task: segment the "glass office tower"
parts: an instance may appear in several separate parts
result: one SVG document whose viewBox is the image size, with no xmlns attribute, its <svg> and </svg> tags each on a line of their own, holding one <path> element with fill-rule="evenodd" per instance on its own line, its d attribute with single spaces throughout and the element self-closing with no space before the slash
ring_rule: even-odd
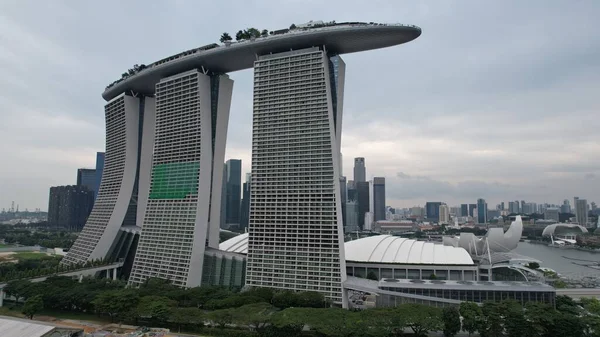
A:
<svg viewBox="0 0 600 337">
<path fill-rule="evenodd" d="M 255 61 L 252 161 L 252 185 L 250 201 L 249 246 L 246 280 L 247 285 L 291 290 L 320 292 L 333 301 L 342 303 L 342 285 L 345 275 L 340 183 L 340 159 L 341 124 L 345 65 L 339 56 L 330 56 L 321 48 L 315 47 L 261 56 Z"/>
</svg>

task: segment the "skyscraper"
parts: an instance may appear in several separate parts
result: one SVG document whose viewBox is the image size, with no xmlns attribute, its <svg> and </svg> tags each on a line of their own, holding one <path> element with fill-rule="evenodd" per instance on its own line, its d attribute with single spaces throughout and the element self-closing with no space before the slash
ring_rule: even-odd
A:
<svg viewBox="0 0 600 337">
<path fill-rule="evenodd" d="M 374 207 L 373 211 L 374 217 L 374 221 L 384 220 L 386 219 L 385 194 L 385 177 L 373 177 L 373 193 Z"/>
<path fill-rule="evenodd" d="M 50 226 L 61 227 L 71 231 L 80 231 L 83 227 L 92 209 L 93 203 L 93 192 L 84 186 L 74 185 L 67 186 L 58 186 L 50 188 L 48 213 L 48 222 Z"/>
<path fill-rule="evenodd" d="M 469 216 L 468 204 L 461 204 L 461 216 L 464 217 Z"/>
<path fill-rule="evenodd" d="M 483 199 L 477 199 L 477 222 L 481 224 L 487 223 L 487 204 L 485 200 Z"/>
<path fill-rule="evenodd" d="M 104 168 L 105 154 L 104 152 L 97 152 L 96 157 L 96 166 L 95 171 L 94 186 L 93 190 L 95 191 L 94 197 L 94 201 L 95 200 L 98 194 L 100 187 L 103 171 Z"/>
<path fill-rule="evenodd" d="M 85 187 L 95 195 L 98 192 L 95 188 L 96 174 L 96 170 L 94 169 L 79 168 L 77 171 L 77 178 L 76 185 Z"/>
<path fill-rule="evenodd" d="M 240 215 L 240 229 L 248 229 L 249 217 L 250 194 L 251 186 L 251 175 L 247 172 L 245 182 L 243 183 L 242 192 L 242 197 Z"/>
<path fill-rule="evenodd" d="M 225 164 L 225 173 L 226 175 L 224 180 L 226 187 L 226 207 L 225 205 L 226 213 L 226 217 L 225 221 L 227 225 L 239 225 L 240 221 L 241 184 L 241 168 L 242 162 L 238 159 L 230 159 Z"/>
<path fill-rule="evenodd" d="M 341 175 L 340 180 L 340 188 L 342 212 L 342 219 L 343 219 L 342 223 L 346 226 L 346 205 L 348 200 L 347 195 L 347 184 L 346 177 Z"/>
<path fill-rule="evenodd" d="M 361 182 L 365 182 L 366 180 L 366 173 L 365 158 L 361 157 L 356 157 L 358 158 L 354 158 L 354 179 L 355 183 Z"/>
<path fill-rule="evenodd" d="M 290 290 L 318 291 L 334 301 L 342 303 L 342 284 L 346 273 L 343 249 L 343 228 L 341 212 L 340 165 L 339 161 L 345 64 L 339 56 L 330 56 L 321 48 L 308 48 L 261 56 L 255 61 L 254 86 L 252 180 L 246 285 L 268 287 Z M 284 98 L 287 104 L 277 103 Z"/>
<path fill-rule="evenodd" d="M 544 212 L 544 219 L 547 220 L 553 220 L 557 222 L 559 222 L 559 209 L 557 208 L 546 208 Z"/>
<path fill-rule="evenodd" d="M 444 224 L 448 224 L 450 221 L 450 214 L 448 206 L 445 204 L 443 204 L 439 206 L 439 223 Z"/>
<path fill-rule="evenodd" d="M 439 208 L 441 204 L 442 206 L 442 202 L 426 202 L 425 207 L 426 217 L 428 221 L 434 222 L 438 222 L 440 221 L 439 212 Z"/>
<path fill-rule="evenodd" d="M 112 247 L 118 236 L 121 226 L 135 226 L 145 206 L 144 201 L 139 201 L 138 190 L 144 191 L 148 185 L 150 177 L 150 170 L 139 163 L 147 163 L 152 152 L 154 119 L 154 98 L 148 97 L 134 97 L 123 93 L 110 100 L 105 106 L 106 134 L 106 152 L 102 182 L 93 208 L 81 233 L 65 257 L 61 260 L 62 264 L 84 263 L 91 260 L 108 259 Z M 140 159 L 140 153 L 148 154 Z"/>
<path fill-rule="evenodd" d="M 477 206 L 476 204 L 471 204 L 467 205 L 469 206 L 469 215 L 467 216 L 474 217 L 475 215 L 474 211 Z"/>
<path fill-rule="evenodd" d="M 364 223 L 365 217 L 365 213 L 370 212 L 370 184 L 366 180 L 362 182 L 355 182 L 356 188 L 358 215 L 358 222 L 360 230 L 364 229 L 365 221 Z"/>
<path fill-rule="evenodd" d="M 352 180 L 348 180 L 347 183 L 347 200 L 352 201 L 356 201 L 357 199 L 357 194 L 356 185 L 354 181 Z"/>
<path fill-rule="evenodd" d="M 587 227 L 588 213 L 588 207 L 587 200 L 585 199 L 581 199 L 576 197 L 574 201 L 575 201 L 575 208 L 576 222 L 581 226 Z"/>
<path fill-rule="evenodd" d="M 192 70 L 160 80 L 156 85 L 156 120 L 152 172 L 148 200 L 137 250 L 129 282 L 133 284 L 140 284 L 150 277 L 168 278 L 176 285 L 190 287 L 199 286 L 201 281 L 203 258 L 206 241 L 210 247 L 218 248 L 220 208 L 221 194 L 221 186 L 227 126 L 233 82 L 226 75 L 208 76 L 197 70 Z"/>
<path fill-rule="evenodd" d="M 357 202 L 353 200 L 349 200 L 347 203 L 346 208 L 346 221 L 344 230 L 347 233 L 354 231 L 358 231 L 359 229 L 358 212 L 358 204 Z"/>
</svg>

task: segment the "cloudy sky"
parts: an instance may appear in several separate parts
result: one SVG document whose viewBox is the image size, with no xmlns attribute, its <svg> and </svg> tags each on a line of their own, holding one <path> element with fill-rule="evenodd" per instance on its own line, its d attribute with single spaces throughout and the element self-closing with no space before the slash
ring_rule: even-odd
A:
<svg viewBox="0 0 600 337">
<path fill-rule="evenodd" d="M 386 176 L 388 205 L 403 207 L 423 204 L 426 200 L 444 201 L 452 205 L 484 198 L 491 204 L 514 199 L 555 203 L 577 196 L 600 202 L 600 1 L 403 1 L 305 0 L 253 1 L 72 1 L 0 0 L 0 208 L 6 208 L 13 199 L 21 207 L 47 209 L 49 186 L 75 183 L 77 167 L 94 167 L 95 152 L 104 150 L 104 103 L 100 95 L 105 86 L 134 64 L 151 62 L 181 51 L 218 41 L 220 34 L 250 27 L 272 30 L 311 20 L 398 22 L 419 25 L 424 31 L 420 38 L 405 45 L 343 56 L 347 65 L 343 138 L 344 174 L 351 176 L 353 157 L 365 156 L 368 176 Z M 226 158 L 242 158 L 245 172 L 250 169 L 252 70 L 230 73 L 235 82 L 228 137 Z"/>
</svg>

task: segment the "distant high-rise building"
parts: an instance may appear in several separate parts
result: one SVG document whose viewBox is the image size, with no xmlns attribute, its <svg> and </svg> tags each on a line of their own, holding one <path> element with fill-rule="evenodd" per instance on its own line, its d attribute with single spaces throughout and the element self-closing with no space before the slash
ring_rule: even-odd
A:
<svg viewBox="0 0 600 337">
<path fill-rule="evenodd" d="M 460 216 L 464 217 L 469 216 L 468 204 L 461 204 L 461 212 Z"/>
<path fill-rule="evenodd" d="M 346 233 L 359 230 L 358 211 L 358 203 L 354 200 L 349 200 L 346 205 L 346 220 L 345 227 L 344 229 Z"/>
<path fill-rule="evenodd" d="M 473 217 L 476 215 L 475 212 L 475 208 L 478 206 L 475 204 L 469 204 L 469 212 L 468 216 Z"/>
<path fill-rule="evenodd" d="M 105 152 L 97 152 L 96 157 L 96 163 L 94 183 L 94 187 L 93 191 L 95 191 L 94 196 L 94 200 L 96 199 L 100 187 L 104 166 L 105 156 Z"/>
<path fill-rule="evenodd" d="M 221 190 L 221 194 L 219 208 L 220 219 L 219 224 L 220 229 L 227 229 L 226 215 L 227 211 L 227 182 L 226 184 L 227 170 L 225 163 L 223 166 L 222 180 L 220 188 Z"/>
<path fill-rule="evenodd" d="M 578 224 L 585 227 L 587 226 L 588 214 L 588 206 L 587 201 L 586 199 L 582 199 L 576 198 L 575 201 L 575 210 L 576 220 L 577 224 Z"/>
<path fill-rule="evenodd" d="M 423 219 L 425 216 L 425 210 L 423 207 L 415 206 L 410 208 L 410 215 L 419 219 Z"/>
<path fill-rule="evenodd" d="M 364 225 L 365 213 L 370 212 L 370 196 L 369 189 L 370 191 L 370 186 L 369 182 L 364 181 L 362 182 L 355 182 L 356 188 L 357 199 L 358 207 L 358 220 L 360 229 L 364 229 Z"/>
<path fill-rule="evenodd" d="M 52 226 L 62 227 L 72 231 L 80 231 L 83 227 L 92 209 L 94 203 L 93 192 L 85 186 L 72 185 L 66 186 L 58 186 L 50 188 L 48 213 L 48 223 Z"/>
<path fill-rule="evenodd" d="M 355 183 L 361 182 L 365 182 L 366 180 L 366 173 L 365 158 L 362 157 L 358 157 L 354 159 L 354 179 Z"/>
<path fill-rule="evenodd" d="M 238 159 L 231 159 L 226 161 L 225 166 L 225 175 L 224 180 L 226 184 L 226 203 L 225 210 L 226 218 L 225 222 L 227 227 L 231 225 L 239 225 L 240 221 L 241 184 L 241 169 L 242 161 Z"/>
<path fill-rule="evenodd" d="M 521 200 L 520 205 L 520 211 L 521 213 L 525 213 L 526 208 L 526 204 L 525 200 Z"/>
<path fill-rule="evenodd" d="M 481 224 L 487 223 L 487 204 L 485 200 L 481 198 L 477 200 L 477 222 Z"/>
<path fill-rule="evenodd" d="M 374 217 L 374 221 L 385 220 L 386 218 L 385 213 L 386 215 L 385 206 L 385 177 L 373 177 L 373 196 L 374 204 L 373 202 L 374 207 L 373 211 Z"/>
<path fill-rule="evenodd" d="M 247 172 L 245 181 L 242 188 L 242 197 L 240 209 L 240 228 L 245 229 L 248 227 L 249 219 L 250 191 L 251 187 L 251 175 Z"/>
<path fill-rule="evenodd" d="M 559 222 L 559 209 L 557 208 L 546 208 L 544 212 L 544 219 L 547 220 L 553 220 L 557 222 Z"/>
<path fill-rule="evenodd" d="M 500 204 L 500 210 L 505 210 L 505 203 L 503 200 Z"/>
<path fill-rule="evenodd" d="M 77 171 L 77 178 L 76 185 L 85 187 L 95 195 L 97 194 L 98 190 L 94 188 L 97 186 L 95 185 L 96 179 L 96 170 L 94 169 L 79 168 Z"/>
<path fill-rule="evenodd" d="M 356 185 L 354 181 L 352 180 L 348 180 L 347 183 L 347 200 L 350 201 L 357 201 L 357 194 Z"/>
<path fill-rule="evenodd" d="M 365 213 L 364 226 L 364 230 L 369 231 L 373 230 L 374 216 L 372 212 L 367 212 Z"/>
<path fill-rule="evenodd" d="M 439 223 L 444 224 L 448 224 L 450 221 L 449 207 L 445 204 L 443 204 L 439 206 Z"/>
<path fill-rule="evenodd" d="M 425 207 L 426 217 L 428 221 L 437 222 L 439 222 L 440 218 L 439 217 L 439 208 L 442 203 L 440 202 L 426 202 Z"/>
<path fill-rule="evenodd" d="M 348 200 L 347 195 L 347 181 L 345 176 L 341 176 L 340 179 L 340 186 L 341 202 L 342 214 L 343 222 L 344 226 L 346 226 L 346 204 Z"/>
</svg>

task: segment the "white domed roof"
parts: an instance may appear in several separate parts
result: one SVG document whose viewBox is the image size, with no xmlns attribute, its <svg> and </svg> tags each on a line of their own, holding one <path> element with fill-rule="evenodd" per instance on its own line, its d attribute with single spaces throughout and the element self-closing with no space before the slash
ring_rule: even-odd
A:
<svg viewBox="0 0 600 337">
<path fill-rule="evenodd" d="M 465 249 L 438 244 L 430 242 L 419 241 L 388 235 L 378 235 L 347 242 L 345 244 L 345 256 L 347 261 L 379 263 L 427 264 L 431 264 L 442 265 L 446 264 L 457 265 L 472 265 L 474 264 L 472 259 Z"/>
<path fill-rule="evenodd" d="M 378 263 L 426 264 L 431 264 L 442 265 L 446 264 L 453 265 L 473 265 L 474 263 L 470 256 L 465 249 L 428 242 L 419 241 L 388 235 L 378 235 L 350 241 L 345 243 L 345 256 L 347 261 Z M 220 250 L 238 253 L 247 254 L 248 240 L 248 234 L 245 233 L 225 241 L 218 246 Z"/>
<path fill-rule="evenodd" d="M 588 233 L 588 230 L 584 227 L 580 225 L 576 224 L 557 223 L 555 224 L 549 225 L 545 227 L 542 233 L 542 236 L 547 236 L 554 235 L 557 230 L 563 233 L 576 233 L 574 234 Z"/>
</svg>

